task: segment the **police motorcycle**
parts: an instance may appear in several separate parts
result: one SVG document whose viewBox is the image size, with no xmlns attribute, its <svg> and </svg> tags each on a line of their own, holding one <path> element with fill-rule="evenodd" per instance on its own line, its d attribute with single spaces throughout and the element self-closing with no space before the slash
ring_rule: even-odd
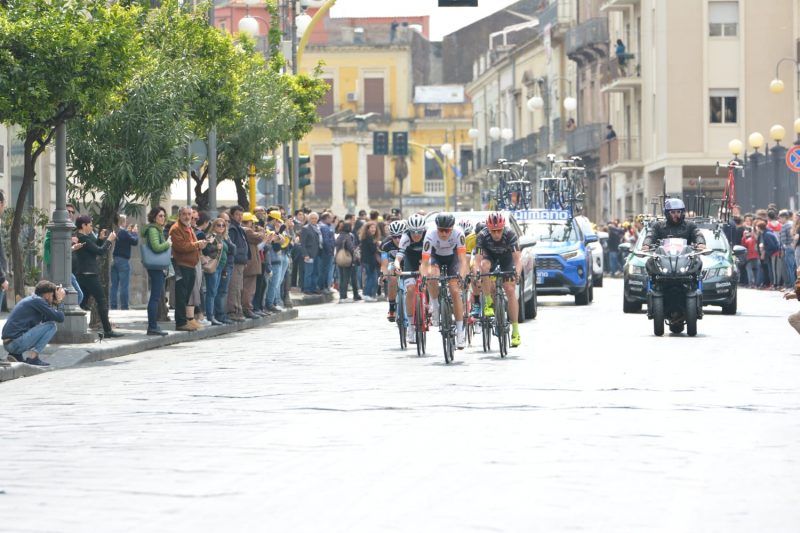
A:
<svg viewBox="0 0 800 533">
<path fill-rule="evenodd" d="M 688 336 L 694 337 L 697 333 L 697 320 L 702 318 L 702 261 L 700 256 L 712 253 L 712 250 L 698 250 L 688 245 L 687 240 L 679 238 L 667 238 L 662 240 L 653 252 L 645 251 L 634 252 L 637 256 L 646 258 L 645 268 L 648 276 L 647 283 L 647 319 L 652 319 L 654 335 L 663 336 L 666 322 L 672 333 L 682 333 L 685 324 Z"/>
</svg>

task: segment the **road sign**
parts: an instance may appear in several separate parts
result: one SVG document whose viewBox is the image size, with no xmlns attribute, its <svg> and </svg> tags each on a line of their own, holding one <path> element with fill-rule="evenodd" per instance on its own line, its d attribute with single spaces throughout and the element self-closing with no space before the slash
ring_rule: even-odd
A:
<svg viewBox="0 0 800 533">
<path fill-rule="evenodd" d="M 787 167 L 794 172 L 800 172 L 800 145 L 796 145 L 791 148 L 787 153 L 785 159 Z"/>
</svg>

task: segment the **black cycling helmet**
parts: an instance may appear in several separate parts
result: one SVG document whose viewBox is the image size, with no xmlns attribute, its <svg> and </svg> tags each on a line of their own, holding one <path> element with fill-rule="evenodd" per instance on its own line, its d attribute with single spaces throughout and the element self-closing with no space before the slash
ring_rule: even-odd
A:
<svg viewBox="0 0 800 533">
<path fill-rule="evenodd" d="M 479 234 L 486 226 L 484 221 L 480 221 L 475 224 L 475 226 L 474 230 L 475 234 Z"/>
<path fill-rule="evenodd" d="M 446 212 L 442 212 L 436 216 L 435 221 L 437 228 L 442 228 L 444 229 L 453 228 L 455 224 L 455 217 L 450 213 Z"/>
</svg>

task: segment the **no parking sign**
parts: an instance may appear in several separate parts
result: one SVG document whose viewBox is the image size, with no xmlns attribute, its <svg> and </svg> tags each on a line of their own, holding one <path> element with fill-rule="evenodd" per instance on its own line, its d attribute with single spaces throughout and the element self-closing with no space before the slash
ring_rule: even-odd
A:
<svg viewBox="0 0 800 533">
<path fill-rule="evenodd" d="M 794 172 L 800 172 L 800 145 L 795 145 L 787 152 L 785 160 L 788 168 Z"/>
</svg>

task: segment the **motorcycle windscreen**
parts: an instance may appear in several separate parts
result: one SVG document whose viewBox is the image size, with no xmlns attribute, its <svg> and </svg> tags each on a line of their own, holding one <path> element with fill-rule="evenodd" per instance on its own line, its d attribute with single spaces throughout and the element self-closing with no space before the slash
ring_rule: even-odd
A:
<svg viewBox="0 0 800 533">
<path fill-rule="evenodd" d="M 661 245 L 664 251 L 668 255 L 679 255 L 684 249 L 687 245 L 687 240 L 680 238 L 667 238 L 662 240 Z"/>
</svg>

